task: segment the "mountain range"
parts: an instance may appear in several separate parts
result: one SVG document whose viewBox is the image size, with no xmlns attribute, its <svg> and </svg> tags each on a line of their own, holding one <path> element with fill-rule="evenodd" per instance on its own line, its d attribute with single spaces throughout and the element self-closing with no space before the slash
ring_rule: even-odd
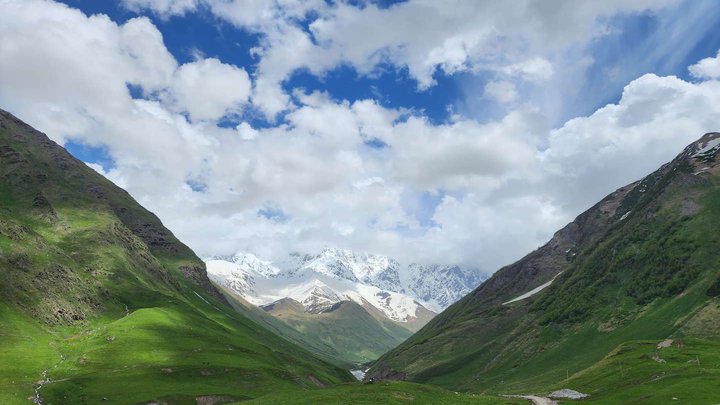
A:
<svg viewBox="0 0 720 405">
<path fill-rule="evenodd" d="M 279 266 L 248 253 L 239 254 L 229 258 L 216 258 L 206 259 L 209 277 L 222 289 L 247 302 L 253 304 L 282 319 L 297 330 L 314 336 L 337 348 L 344 354 L 340 359 L 358 363 L 373 360 L 386 351 L 400 343 L 428 322 L 437 313 L 430 309 L 439 310 L 458 299 L 482 282 L 484 275 L 478 271 L 454 266 L 424 266 L 413 264 L 404 269 L 396 260 L 379 255 L 358 253 L 341 249 L 327 248 L 317 254 L 292 254 Z"/>
<path fill-rule="evenodd" d="M 324 296 L 327 292 L 326 304 L 334 302 L 341 294 L 347 294 L 346 298 L 360 302 L 361 297 L 379 308 L 391 319 L 401 322 L 413 317 L 418 305 L 435 312 L 441 311 L 479 285 L 488 277 L 478 269 L 444 265 L 421 265 L 413 263 L 404 268 L 395 260 L 381 255 L 358 253 L 346 249 L 327 248 L 316 255 L 293 253 L 279 265 L 258 258 L 250 253 L 240 253 L 231 257 L 216 257 L 205 259 L 210 277 L 231 288 L 245 299 L 257 305 L 264 305 L 281 298 L 308 299 L 310 295 Z M 381 292 L 390 293 L 389 302 L 383 303 L 375 295 Z M 342 287 L 330 288 L 326 283 L 342 283 Z M 369 290 L 360 291 L 363 287 Z"/>
</svg>

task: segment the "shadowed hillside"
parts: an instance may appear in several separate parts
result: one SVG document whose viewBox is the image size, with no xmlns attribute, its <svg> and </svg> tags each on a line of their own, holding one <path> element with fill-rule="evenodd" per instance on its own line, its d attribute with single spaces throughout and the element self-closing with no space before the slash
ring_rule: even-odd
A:
<svg viewBox="0 0 720 405">
<path fill-rule="evenodd" d="M 204 263 L 165 228 L 155 215 L 141 207 L 125 192 L 67 153 L 64 149 L 6 112 L 0 111 L 0 365 L 0 403 L 25 403 L 32 396 L 43 403 L 140 403 L 156 399 L 179 403 L 194 402 L 197 396 L 216 396 L 227 401 L 258 397 L 271 392 L 308 389 L 353 379 L 348 372 L 317 359 L 304 350 L 235 312 L 206 276 Z"/>
<path fill-rule="evenodd" d="M 370 374 L 376 378 L 406 379 L 469 391 L 524 392 L 560 385 L 567 377 L 594 365 L 623 343 L 638 340 L 659 341 L 669 337 L 715 339 L 720 335 L 717 308 L 720 291 L 720 168 L 719 162 L 720 134 L 710 133 L 688 147 L 675 159 L 650 175 L 611 194 L 554 235 L 550 242 L 517 262 L 500 270 L 477 289 L 439 315 L 414 336 L 378 360 Z M 613 390 L 613 385 L 595 388 L 606 393 Z M 548 288 L 537 289 L 549 282 Z"/>
</svg>

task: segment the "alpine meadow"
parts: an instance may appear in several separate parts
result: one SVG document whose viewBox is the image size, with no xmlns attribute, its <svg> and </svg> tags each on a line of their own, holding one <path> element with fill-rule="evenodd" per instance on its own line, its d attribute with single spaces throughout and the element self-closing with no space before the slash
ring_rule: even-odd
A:
<svg viewBox="0 0 720 405">
<path fill-rule="evenodd" d="M 513 1 L 467 0 L 0 0 L 0 404 L 70 405 L 389 404 L 643 404 L 720 404 L 720 34 L 720 10 L 714 0 Z"/>
</svg>

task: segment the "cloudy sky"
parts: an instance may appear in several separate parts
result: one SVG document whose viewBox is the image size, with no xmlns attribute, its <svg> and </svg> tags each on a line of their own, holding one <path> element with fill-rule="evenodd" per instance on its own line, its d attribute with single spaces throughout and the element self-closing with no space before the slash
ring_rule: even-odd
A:
<svg viewBox="0 0 720 405">
<path fill-rule="evenodd" d="M 411 1 L 239 0 L 0 0 L 0 107 L 27 121 L 129 192 L 202 256 L 226 255 L 245 250 L 267 259 L 281 258 L 291 251 L 314 252 L 327 246 L 391 255 L 404 262 L 472 265 L 491 272 L 544 243 L 551 234 L 614 189 L 650 173 L 704 133 L 720 129 L 720 12 L 714 0 L 625 0 Z"/>
</svg>

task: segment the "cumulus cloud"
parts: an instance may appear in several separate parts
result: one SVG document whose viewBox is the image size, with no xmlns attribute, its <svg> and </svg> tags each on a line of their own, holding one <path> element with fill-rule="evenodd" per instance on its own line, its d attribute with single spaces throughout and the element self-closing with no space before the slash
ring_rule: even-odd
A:
<svg viewBox="0 0 720 405">
<path fill-rule="evenodd" d="M 527 59 L 527 53 L 540 55 L 561 51 L 568 46 L 580 44 L 609 32 L 608 17 L 621 13 L 629 13 L 662 8 L 676 0 L 661 0 L 582 2 L 563 0 L 551 3 L 537 0 L 526 0 L 502 4 L 492 1 L 456 1 L 449 3 L 430 0 L 413 0 L 382 8 L 371 2 L 359 6 L 345 2 L 330 3 L 319 0 L 284 0 L 261 1 L 219 0 L 125 0 L 125 4 L 132 10 L 145 9 L 152 10 L 161 15 L 184 13 L 201 5 L 218 17 L 235 25 L 262 35 L 261 44 L 253 51 L 259 58 L 253 102 L 271 118 L 293 105 L 281 84 L 297 69 L 307 69 L 318 76 L 343 64 L 351 65 L 362 75 L 373 74 L 379 65 L 387 64 L 406 69 L 421 91 L 435 85 L 434 74 L 439 71 L 448 74 L 467 71 L 491 70 L 534 82 L 546 81 L 554 72 L 553 63 L 542 55 Z M 307 28 L 299 22 L 309 16 L 311 20 Z"/>
<path fill-rule="evenodd" d="M 716 57 L 711 57 L 703 59 L 696 64 L 689 67 L 690 73 L 695 77 L 701 79 L 716 79 L 720 78 L 720 51 Z"/>
<path fill-rule="evenodd" d="M 490 81 L 485 85 L 484 94 L 488 97 L 500 103 L 506 104 L 511 103 L 517 100 L 519 96 L 516 86 L 512 82 L 502 81 Z"/>
<path fill-rule="evenodd" d="M 216 120 L 231 112 L 237 110 L 248 101 L 251 90 L 251 84 L 248 74 L 244 69 L 231 65 L 225 64 L 214 58 L 200 60 L 180 66 L 176 72 L 171 87 L 165 94 L 178 110 L 188 112 L 193 120 Z"/>
<path fill-rule="evenodd" d="M 306 64 L 317 75 L 342 60 L 369 74 L 382 61 L 408 66 L 418 83 L 432 85 L 432 72 L 469 69 L 488 55 L 487 50 L 498 45 L 498 34 L 477 23 L 459 24 L 461 12 L 473 17 L 488 12 L 486 27 L 528 35 L 538 28 L 513 26 L 517 18 L 528 18 L 545 31 L 538 41 L 557 46 L 567 46 L 563 25 L 539 3 L 528 1 L 522 11 L 498 11 L 482 2 L 464 2 L 439 10 L 433 2 L 408 2 L 382 10 L 371 4 L 362 9 L 345 4 L 330 7 L 324 2 L 245 2 L 249 12 L 243 16 L 238 2 L 187 2 L 128 0 L 127 4 L 171 14 L 188 12 L 202 3 L 239 25 L 261 25 L 267 34 L 259 48 L 260 62 L 253 85 L 245 70 L 214 59 L 202 59 L 180 66 L 166 49 L 161 34 L 149 19 L 140 17 L 119 24 L 102 15 L 87 16 L 75 9 L 47 0 L 0 1 L 0 105 L 62 142 L 69 140 L 107 148 L 115 163 L 109 172 L 91 164 L 157 214 L 182 239 L 202 255 L 231 254 L 244 249 L 265 258 L 279 258 L 291 251 L 313 251 L 329 245 L 392 255 L 405 262 L 465 263 L 493 271 L 547 240 L 554 231 L 609 192 L 652 171 L 705 132 L 714 130 L 720 109 L 720 83 L 711 74 L 697 74 L 698 82 L 645 74 L 627 85 L 619 101 L 552 129 L 544 113 L 531 105 L 515 105 L 498 119 L 481 122 L 461 117 L 435 124 L 420 112 L 384 107 L 375 100 L 339 101 L 325 93 L 296 91 L 288 95 L 278 85 L 292 69 Z M 494 74 L 501 80 L 542 81 L 555 75 L 553 67 L 538 59 L 517 56 L 495 65 Z M 241 110 L 251 100 L 285 113 L 282 122 L 261 128 L 242 121 L 236 128 L 218 128 L 215 119 Z M 560 2 L 565 12 L 592 27 L 598 16 L 624 9 L 624 3 Z M 381 32 L 367 31 L 367 48 L 350 49 L 362 39 L 363 19 L 376 16 Z M 315 8 L 324 10 L 308 33 L 294 22 Z M 436 33 L 432 38 L 403 36 L 398 32 L 422 27 Z M 438 14 L 438 21 L 424 27 L 417 18 L 428 11 Z M 133 100 L 126 84 L 141 86 L 147 98 Z M 434 202 L 421 216 L 416 208 L 430 194 Z M 399 27 L 392 24 L 407 19 L 413 26 Z M 295 53 L 283 53 L 295 40 Z M 282 221 L 267 214 L 269 210 L 281 214 Z M 393 40 L 382 46 L 381 35 Z M 569 33 L 583 28 L 570 24 Z M 349 24 L 344 34 L 338 22 Z"/>
</svg>

